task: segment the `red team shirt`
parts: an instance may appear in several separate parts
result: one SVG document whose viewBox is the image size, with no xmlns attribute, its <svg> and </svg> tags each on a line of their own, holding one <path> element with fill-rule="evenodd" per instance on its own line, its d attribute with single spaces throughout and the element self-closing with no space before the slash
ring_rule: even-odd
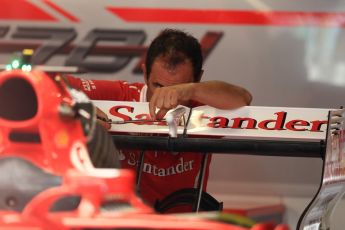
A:
<svg viewBox="0 0 345 230">
<path fill-rule="evenodd" d="M 184 188 L 197 187 L 199 172 L 201 168 L 202 154 L 198 153 L 189 153 L 185 152 L 175 153 L 160 151 L 145 151 L 145 157 L 143 167 L 140 192 L 141 191 L 141 197 L 152 205 L 158 200 L 161 200 L 171 193 Z M 69 76 L 68 79 L 72 86 L 83 91 L 90 99 L 95 100 L 135 101 L 140 102 L 146 102 L 146 91 L 147 87 L 142 83 L 128 83 L 124 81 L 88 80 L 76 78 Z M 136 170 L 137 165 L 140 155 L 140 151 L 120 150 L 120 160 L 122 168 L 128 168 Z M 206 173 L 205 172 L 204 190 L 206 190 L 209 168 L 211 157 L 209 157 Z"/>
</svg>

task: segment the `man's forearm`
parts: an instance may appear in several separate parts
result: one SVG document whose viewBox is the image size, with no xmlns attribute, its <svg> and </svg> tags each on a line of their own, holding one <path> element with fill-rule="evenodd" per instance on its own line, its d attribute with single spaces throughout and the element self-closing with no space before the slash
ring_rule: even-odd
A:
<svg viewBox="0 0 345 230">
<path fill-rule="evenodd" d="M 220 81 L 206 81 L 198 83 L 193 83 L 193 94 L 192 99 L 201 103 L 220 109 L 232 109 L 251 104 L 252 97 L 250 93 L 245 89 L 241 87 L 224 82 Z"/>
</svg>

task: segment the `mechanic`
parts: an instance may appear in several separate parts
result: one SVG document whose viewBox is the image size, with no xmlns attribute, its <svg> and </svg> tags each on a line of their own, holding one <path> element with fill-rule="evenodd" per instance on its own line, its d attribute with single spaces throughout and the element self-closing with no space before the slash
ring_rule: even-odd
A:
<svg viewBox="0 0 345 230">
<path fill-rule="evenodd" d="M 180 30 L 164 29 L 152 42 L 147 51 L 145 62 L 142 66 L 145 83 L 129 83 L 125 81 L 91 80 L 80 79 L 70 76 L 66 77 L 72 86 L 83 91 L 93 100 L 105 100 L 128 101 L 149 102 L 150 115 L 153 120 L 162 119 L 168 110 L 172 109 L 181 104 L 186 106 L 193 107 L 201 105 L 208 105 L 220 109 L 233 109 L 251 104 L 252 96 L 246 89 L 235 85 L 220 81 L 208 81 L 200 82 L 203 72 L 202 66 L 203 62 L 201 47 L 196 38 Z M 183 188 L 192 188 L 196 186 L 201 165 L 202 153 L 177 153 L 150 151 L 146 151 L 141 180 L 141 197 L 152 205 L 158 200 L 162 199 L 173 192 Z M 121 168 L 127 168 L 136 169 L 140 155 L 139 151 L 120 150 Z M 206 190 L 211 158 L 209 156 L 203 189 Z M 105 127 L 109 129 L 111 124 L 99 121 Z M 103 112 L 98 109 L 98 115 L 108 118 Z"/>
</svg>

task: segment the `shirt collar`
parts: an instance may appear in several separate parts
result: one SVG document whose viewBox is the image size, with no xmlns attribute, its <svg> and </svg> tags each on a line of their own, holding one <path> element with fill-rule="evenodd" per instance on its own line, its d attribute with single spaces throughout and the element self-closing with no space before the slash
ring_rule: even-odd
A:
<svg viewBox="0 0 345 230">
<path fill-rule="evenodd" d="M 142 102 L 147 102 L 147 85 L 144 85 L 142 89 L 141 89 L 139 101 Z"/>
</svg>

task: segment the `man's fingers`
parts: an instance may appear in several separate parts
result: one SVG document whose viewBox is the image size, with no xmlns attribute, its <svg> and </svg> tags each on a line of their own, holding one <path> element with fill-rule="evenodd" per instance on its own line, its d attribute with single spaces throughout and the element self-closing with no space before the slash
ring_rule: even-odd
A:
<svg viewBox="0 0 345 230">
<path fill-rule="evenodd" d="M 99 119 L 97 119 L 97 122 L 106 129 L 109 130 L 111 128 L 111 124 L 110 124 L 107 122 L 103 121 Z"/>
<path fill-rule="evenodd" d="M 164 96 L 163 100 L 164 100 L 163 102 L 164 104 L 163 108 L 168 109 L 172 107 L 173 106 L 172 103 L 172 97 L 174 92 L 172 91 L 167 91 L 165 95 Z"/>
<path fill-rule="evenodd" d="M 96 114 L 98 118 L 103 118 L 103 120 L 108 120 L 108 118 L 107 114 L 106 114 L 101 110 L 97 107 L 96 108 Z"/>
<path fill-rule="evenodd" d="M 170 98 L 170 103 L 172 108 L 174 108 L 179 104 L 178 97 L 178 93 L 176 92 L 172 94 Z"/>
<path fill-rule="evenodd" d="M 97 121 L 100 125 L 107 129 L 110 129 L 112 125 L 107 122 L 109 119 L 107 115 L 108 114 L 106 114 L 101 110 L 97 107 L 96 106 L 96 111 Z"/>
<path fill-rule="evenodd" d="M 166 114 L 169 110 L 170 109 L 163 109 L 165 108 L 161 109 L 157 112 L 156 117 L 156 118 L 154 119 L 159 120 L 163 119 Z"/>
<path fill-rule="evenodd" d="M 156 111 L 156 105 L 157 95 L 158 95 L 156 91 L 152 96 L 149 103 L 149 109 L 151 118 L 155 120 L 156 118 L 155 119 Z"/>
<path fill-rule="evenodd" d="M 173 89 L 167 87 L 167 88 L 163 87 L 163 88 L 156 89 L 155 92 L 151 98 L 149 105 L 150 113 L 152 119 L 162 119 L 168 110 L 175 108 L 178 105 L 179 101 L 179 96 L 177 91 Z M 157 108 L 161 110 L 156 114 L 156 110 Z"/>
<path fill-rule="evenodd" d="M 163 93 L 159 93 L 156 98 L 157 98 L 155 104 L 157 109 L 158 108 L 164 108 L 165 106 L 166 95 Z"/>
</svg>

